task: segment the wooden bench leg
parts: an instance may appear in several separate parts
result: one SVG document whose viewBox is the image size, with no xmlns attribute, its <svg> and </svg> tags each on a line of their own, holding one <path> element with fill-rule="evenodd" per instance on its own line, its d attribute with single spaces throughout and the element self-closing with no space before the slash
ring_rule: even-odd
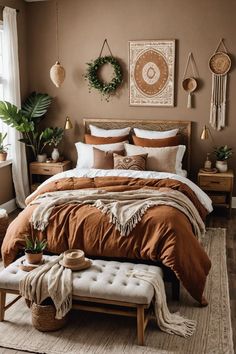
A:
<svg viewBox="0 0 236 354">
<path fill-rule="evenodd" d="M 137 305 L 137 333 L 138 345 L 144 345 L 144 337 L 145 325 L 145 321 L 144 306 L 142 305 Z"/>
<path fill-rule="evenodd" d="M 6 293 L 2 291 L 0 291 L 0 322 L 4 321 L 5 308 L 6 298 Z"/>
</svg>

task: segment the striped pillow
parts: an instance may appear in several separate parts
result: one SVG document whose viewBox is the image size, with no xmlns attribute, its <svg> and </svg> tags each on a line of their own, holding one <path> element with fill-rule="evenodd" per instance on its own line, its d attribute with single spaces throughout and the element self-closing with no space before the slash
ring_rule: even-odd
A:
<svg viewBox="0 0 236 354">
<path fill-rule="evenodd" d="M 137 155 L 131 156 L 121 156 L 117 154 L 114 153 L 113 155 L 114 161 L 114 169 L 118 169 L 133 170 L 145 171 L 146 167 L 146 161 L 148 154 Z"/>
</svg>

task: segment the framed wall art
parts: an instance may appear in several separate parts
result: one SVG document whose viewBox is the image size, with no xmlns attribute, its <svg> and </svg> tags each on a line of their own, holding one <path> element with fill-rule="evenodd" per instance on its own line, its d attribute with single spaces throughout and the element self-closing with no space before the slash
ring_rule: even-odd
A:
<svg viewBox="0 0 236 354">
<path fill-rule="evenodd" d="M 140 41 L 129 41 L 129 100 L 131 106 L 174 106 L 174 80 L 175 58 L 175 40 L 144 40 Z"/>
</svg>

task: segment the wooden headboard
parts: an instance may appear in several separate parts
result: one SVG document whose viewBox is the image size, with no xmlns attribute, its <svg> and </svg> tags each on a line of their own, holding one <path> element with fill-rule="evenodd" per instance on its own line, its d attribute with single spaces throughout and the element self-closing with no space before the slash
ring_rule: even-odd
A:
<svg viewBox="0 0 236 354">
<path fill-rule="evenodd" d="M 144 129 L 149 130 L 157 130 L 162 131 L 169 130 L 177 128 L 179 129 L 179 133 L 182 137 L 182 142 L 186 147 L 186 151 L 183 163 L 183 168 L 187 169 L 187 171 L 190 171 L 190 159 L 191 147 L 190 143 L 191 137 L 191 121 L 163 120 L 140 120 L 135 119 L 131 120 L 113 119 L 107 118 L 102 119 L 98 118 L 86 118 L 83 120 L 85 129 L 85 133 L 90 133 L 89 124 L 91 124 L 101 128 L 108 129 L 117 129 L 127 127 Z M 131 133 L 132 135 L 132 128 Z"/>
</svg>

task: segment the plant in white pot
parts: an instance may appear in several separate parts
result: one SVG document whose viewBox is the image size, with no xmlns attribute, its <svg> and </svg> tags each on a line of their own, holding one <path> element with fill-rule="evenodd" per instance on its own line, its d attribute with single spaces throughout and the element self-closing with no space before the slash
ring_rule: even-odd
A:
<svg viewBox="0 0 236 354">
<path fill-rule="evenodd" d="M 226 172 L 228 169 L 228 165 L 227 160 L 232 157 L 233 152 L 232 149 L 233 148 L 230 148 L 226 145 L 218 147 L 216 147 L 214 149 L 214 153 L 216 157 L 216 168 L 217 168 L 219 172 Z"/>
<path fill-rule="evenodd" d="M 26 259 L 29 264 L 40 264 L 40 263 L 42 260 L 43 252 L 47 245 L 47 241 L 45 239 L 41 240 L 40 240 L 36 237 L 34 238 L 27 235 L 26 234 L 25 240 L 26 244 L 25 249 L 25 253 Z"/>
<path fill-rule="evenodd" d="M 64 129 L 59 127 L 55 127 L 53 128 L 47 128 L 48 136 L 49 136 L 48 143 L 51 146 L 53 146 L 53 150 L 51 156 L 53 161 L 56 162 L 59 160 L 60 155 L 58 150 L 58 146 L 62 139 L 64 134 Z"/>
<path fill-rule="evenodd" d="M 7 133 L 3 134 L 4 133 L 0 132 L 0 161 L 6 161 L 7 157 L 7 146 L 10 144 L 5 144 L 4 146 L 4 140 L 6 139 L 7 135 Z"/>
</svg>

